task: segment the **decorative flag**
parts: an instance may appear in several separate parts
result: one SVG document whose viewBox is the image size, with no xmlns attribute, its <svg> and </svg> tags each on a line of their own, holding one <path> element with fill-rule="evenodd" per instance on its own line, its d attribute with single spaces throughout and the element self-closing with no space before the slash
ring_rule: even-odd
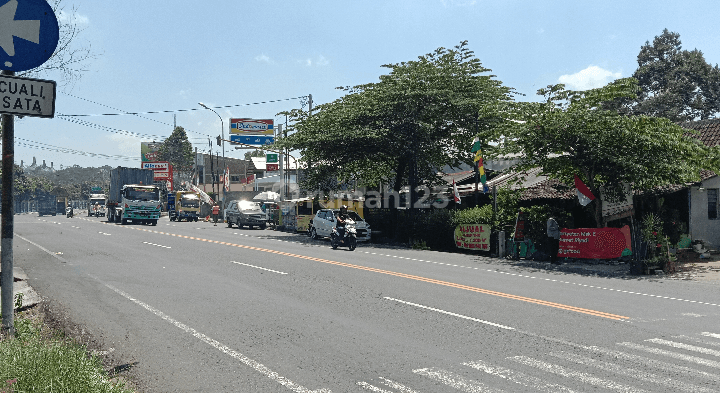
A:
<svg viewBox="0 0 720 393">
<path fill-rule="evenodd" d="M 225 171 L 224 174 L 224 186 L 225 192 L 229 192 L 230 186 L 230 181 L 229 166 L 227 166 Z"/>
<path fill-rule="evenodd" d="M 484 169 L 484 165 L 482 157 L 482 152 L 481 150 L 477 150 L 475 155 L 474 162 L 476 163 L 481 182 L 483 186 L 483 192 L 486 193 L 490 190 L 486 184 L 486 177 Z M 473 146 L 474 150 L 475 146 Z"/>
<path fill-rule="evenodd" d="M 588 205 L 591 201 L 595 199 L 595 197 L 590 190 L 582 181 L 577 175 L 574 175 L 574 180 L 577 191 L 578 198 L 581 205 L 584 206 Z"/>
<path fill-rule="evenodd" d="M 460 203 L 461 201 L 458 189 L 457 188 L 455 181 L 455 179 L 453 179 L 453 184 L 454 202 L 456 203 Z"/>
<path fill-rule="evenodd" d="M 481 143 L 479 139 L 479 137 L 475 137 L 473 141 L 471 152 L 474 152 L 472 153 L 479 151 L 481 148 Z"/>
</svg>

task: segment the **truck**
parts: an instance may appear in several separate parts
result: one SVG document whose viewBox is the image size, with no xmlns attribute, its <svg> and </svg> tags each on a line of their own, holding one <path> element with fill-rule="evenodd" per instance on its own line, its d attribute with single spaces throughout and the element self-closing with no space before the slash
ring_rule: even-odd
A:
<svg viewBox="0 0 720 393">
<path fill-rule="evenodd" d="M 87 216 L 104 217 L 106 216 L 106 212 L 107 196 L 104 194 L 90 194 L 89 196 L 88 209 Z"/>
<path fill-rule="evenodd" d="M 40 194 L 37 199 L 38 205 L 38 214 L 40 217 L 44 215 L 50 215 L 55 216 L 57 213 L 56 208 L 57 210 L 56 203 L 56 196 L 49 194 Z"/>
<path fill-rule="evenodd" d="M 178 191 L 174 193 L 172 191 L 168 193 L 167 199 L 168 213 L 170 221 L 180 221 L 184 219 L 189 222 L 192 221 L 198 221 L 200 209 L 200 197 L 195 191 Z"/>
<path fill-rule="evenodd" d="M 160 217 L 162 206 L 160 198 L 160 189 L 153 184 L 153 171 L 149 169 L 118 167 L 111 170 L 110 177 L 110 187 L 107 202 L 107 221 L 125 224 L 129 222 L 156 225 Z"/>
</svg>

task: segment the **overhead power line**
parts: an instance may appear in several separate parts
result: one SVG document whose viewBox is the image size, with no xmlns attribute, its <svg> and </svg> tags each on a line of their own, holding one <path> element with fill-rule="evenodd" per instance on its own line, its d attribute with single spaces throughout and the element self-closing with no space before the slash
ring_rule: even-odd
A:
<svg viewBox="0 0 720 393">
<path fill-rule="evenodd" d="M 150 139 L 160 142 L 168 137 L 163 136 L 148 134 L 143 134 L 101 125 L 89 122 L 85 120 L 69 117 L 65 117 L 61 113 L 57 117 L 62 120 L 85 126 L 98 129 L 109 132 L 125 135 L 141 138 Z"/>
<path fill-rule="evenodd" d="M 188 112 L 201 110 L 205 110 L 205 108 L 191 108 L 189 109 L 183 109 L 169 110 L 157 111 L 135 112 L 110 113 L 94 114 L 74 114 L 70 115 L 66 114 L 59 116 L 78 117 L 105 116 L 139 115 L 148 114 L 176 113 L 179 112 Z M 210 107 L 215 109 L 219 109 L 235 107 L 256 105 L 295 100 L 302 100 L 307 96 L 296 97 L 283 99 L 273 100 L 251 103 L 240 104 L 220 106 Z M 93 102 L 88 100 L 86 101 Z"/>
<path fill-rule="evenodd" d="M 99 153 L 92 153 L 74 149 L 62 147 L 16 137 L 16 145 L 22 146 L 35 149 L 47 151 L 51 151 L 68 154 L 79 155 L 91 157 L 98 157 L 116 160 L 129 161 L 138 160 L 138 157 L 117 155 L 110 155 Z"/>
</svg>

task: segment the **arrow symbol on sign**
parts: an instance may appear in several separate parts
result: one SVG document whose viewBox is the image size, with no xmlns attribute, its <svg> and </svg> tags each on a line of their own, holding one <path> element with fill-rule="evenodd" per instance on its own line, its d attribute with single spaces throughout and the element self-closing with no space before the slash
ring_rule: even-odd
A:
<svg viewBox="0 0 720 393">
<path fill-rule="evenodd" d="M 39 44 L 40 26 L 40 20 L 15 20 L 15 16 L 18 4 L 17 0 L 11 0 L 0 8 L 0 47 L 10 56 L 15 56 L 13 37 L 14 36 Z"/>
</svg>

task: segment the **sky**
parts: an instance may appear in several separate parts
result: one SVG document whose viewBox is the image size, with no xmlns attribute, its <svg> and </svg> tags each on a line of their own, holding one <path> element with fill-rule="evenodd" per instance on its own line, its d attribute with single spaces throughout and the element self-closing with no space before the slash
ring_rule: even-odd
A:
<svg viewBox="0 0 720 393">
<path fill-rule="evenodd" d="M 521 93 L 517 101 L 535 101 L 538 88 L 564 82 L 570 90 L 583 90 L 604 85 L 615 79 L 632 75 L 636 68 L 640 47 L 666 29 L 679 33 L 684 49 L 701 49 L 710 65 L 720 64 L 720 42 L 716 34 L 718 3 L 712 0 L 663 1 L 463 0 L 268 1 L 216 0 L 192 1 L 125 0 L 116 2 L 91 0 L 62 0 L 60 18 L 82 28 L 74 43 L 77 48 L 90 48 L 96 56 L 83 65 L 87 69 L 76 83 L 57 86 L 55 117 L 15 119 L 15 162 L 27 166 L 35 159 L 57 169 L 68 166 L 140 166 L 140 143 L 169 137 L 174 123 L 185 128 L 194 149 L 207 154 L 211 137 L 213 151 L 223 153 L 214 143 L 217 135 L 228 137 L 229 118 L 275 119 L 275 125 L 287 121 L 277 113 L 305 106 L 310 94 L 314 105 L 331 102 L 344 94 L 336 88 L 374 82 L 389 71 L 381 65 L 413 60 L 440 47 L 451 48 L 466 40 L 482 64 L 499 80 Z M 226 144 L 224 155 L 241 159 L 245 152 Z M 37 77 L 61 81 L 58 74 L 48 73 Z M 198 105 L 199 101 L 214 109 L 218 115 Z"/>
</svg>

